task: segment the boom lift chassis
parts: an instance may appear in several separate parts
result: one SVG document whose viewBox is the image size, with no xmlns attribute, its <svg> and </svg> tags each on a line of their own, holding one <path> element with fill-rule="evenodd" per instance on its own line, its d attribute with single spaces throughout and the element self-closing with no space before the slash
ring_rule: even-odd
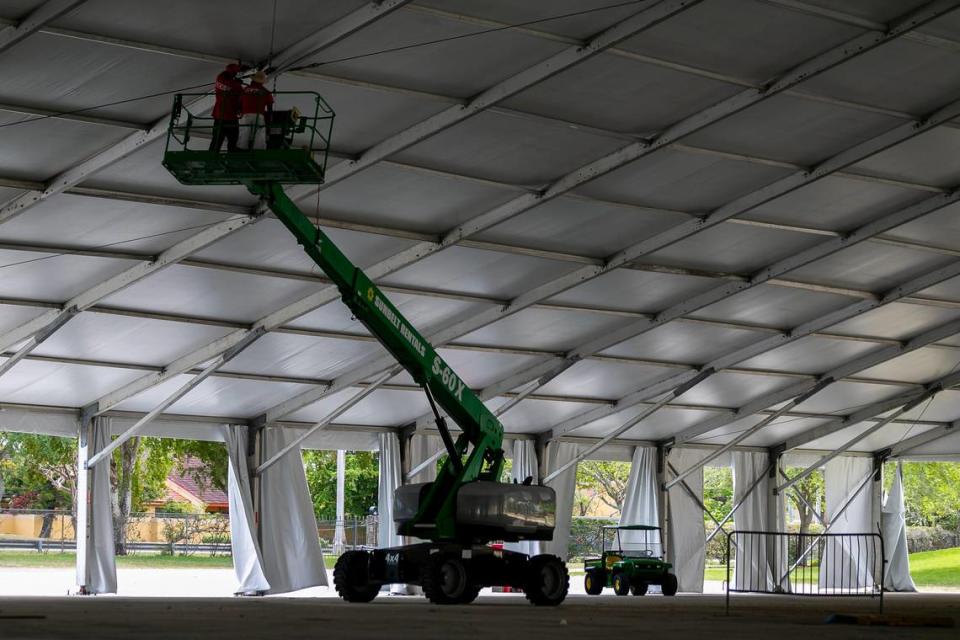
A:
<svg viewBox="0 0 960 640">
<path fill-rule="evenodd" d="M 503 467 L 503 425 L 368 277 L 298 208 L 285 192 L 283 184 L 322 184 L 334 113 L 317 93 L 279 93 L 278 101 L 291 100 L 305 116 L 267 124 L 267 149 L 251 149 L 225 153 L 189 147 L 197 139 L 205 146 L 215 124 L 211 118 L 189 112 L 190 94 L 176 95 L 162 164 L 183 184 L 241 184 L 261 199 L 290 231 L 306 253 L 338 287 L 343 302 L 421 386 L 436 417 L 438 430 L 447 454 L 434 482 L 401 486 L 396 493 L 394 511 L 398 534 L 427 541 L 396 547 L 344 552 L 335 564 L 334 584 L 341 597 L 350 602 L 370 602 L 386 584 L 403 583 L 421 586 L 426 596 L 435 604 L 464 604 L 473 601 L 482 587 L 502 585 L 522 589 L 533 605 L 559 605 L 567 595 L 569 579 L 565 564 L 553 554 L 532 556 L 489 546 L 490 541 L 552 540 L 556 503 L 554 491 L 546 486 L 501 483 Z M 454 439 L 439 407 L 462 429 Z"/>
</svg>

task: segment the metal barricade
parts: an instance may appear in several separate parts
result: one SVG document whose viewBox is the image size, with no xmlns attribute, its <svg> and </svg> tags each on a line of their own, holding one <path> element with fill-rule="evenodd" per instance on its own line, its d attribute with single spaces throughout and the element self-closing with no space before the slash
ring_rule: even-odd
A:
<svg viewBox="0 0 960 640">
<path fill-rule="evenodd" d="M 881 613 L 883 609 L 883 587 L 886 563 L 883 541 L 879 533 L 797 533 L 735 530 L 727 534 L 726 559 L 726 609 L 729 614 L 731 593 L 751 593 L 827 597 L 863 597 L 878 598 Z"/>
</svg>

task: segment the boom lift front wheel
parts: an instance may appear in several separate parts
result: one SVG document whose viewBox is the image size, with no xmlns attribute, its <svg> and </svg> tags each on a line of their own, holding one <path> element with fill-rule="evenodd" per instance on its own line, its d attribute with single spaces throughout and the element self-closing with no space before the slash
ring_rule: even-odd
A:
<svg viewBox="0 0 960 640">
<path fill-rule="evenodd" d="M 370 555 L 367 551 L 359 550 L 351 550 L 343 553 L 336 562 L 334 572 L 334 585 L 339 595 L 348 602 L 363 603 L 372 601 L 379 592 L 381 584 L 369 581 L 369 565 Z"/>
<path fill-rule="evenodd" d="M 565 599 L 569 588 L 569 576 L 566 564 L 558 557 L 547 553 L 531 557 L 526 569 L 526 578 L 524 586 L 524 592 L 526 597 L 532 604 L 540 606 L 557 606 Z"/>
</svg>

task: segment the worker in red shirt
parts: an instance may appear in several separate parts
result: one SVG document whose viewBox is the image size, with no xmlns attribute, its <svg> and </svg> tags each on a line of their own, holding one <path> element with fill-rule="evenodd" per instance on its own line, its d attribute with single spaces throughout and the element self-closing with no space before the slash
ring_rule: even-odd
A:
<svg viewBox="0 0 960 640">
<path fill-rule="evenodd" d="M 239 64 L 233 63 L 227 65 L 223 71 L 217 76 L 215 83 L 215 102 L 212 113 L 214 121 L 210 150 L 219 152 L 225 138 L 227 142 L 227 151 L 237 151 L 239 134 L 239 120 L 241 113 L 244 86 L 237 76 L 242 69 Z"/>
<path fill-rule="evenodd" d="M 273 109 L 274 99 L 273 94 L 263 85 L 267 80 L 266 74 L 262 71 L 257 71 L 253 76 L 249 85 L 244 88 L 242 102 L 242 125 L 245 136 L 245 148 L 249 149 L 258 148 L 265 148 L 265 132 Z"/>
</svg>

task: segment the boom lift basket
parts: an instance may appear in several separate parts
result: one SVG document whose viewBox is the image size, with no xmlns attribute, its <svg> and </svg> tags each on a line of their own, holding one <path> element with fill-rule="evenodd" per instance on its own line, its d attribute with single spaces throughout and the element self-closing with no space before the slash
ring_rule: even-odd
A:
<svg viewBox="0 0 960 640">
<path fill-rule="evenodd" d="M 261 133 L 266 142 L 266 148 L 231 151 L 210 151 L 209 146 L 214 133 L 215 120 L 203 111 L 190 108 L 205 94 L 176 94 L 169 126 L 163 164 L 181 183 L 191 185 L 213 185 L 246 184 L 252 181 L 270 181 L 288 184 L 323 184 L 327 163 L 334 112 L 318 93 L 310 92 L 276 92 L 277 109 L 263 123 L 250 125 L 239 124 L 240 137 L 255 140 Z"/>
</svg>

